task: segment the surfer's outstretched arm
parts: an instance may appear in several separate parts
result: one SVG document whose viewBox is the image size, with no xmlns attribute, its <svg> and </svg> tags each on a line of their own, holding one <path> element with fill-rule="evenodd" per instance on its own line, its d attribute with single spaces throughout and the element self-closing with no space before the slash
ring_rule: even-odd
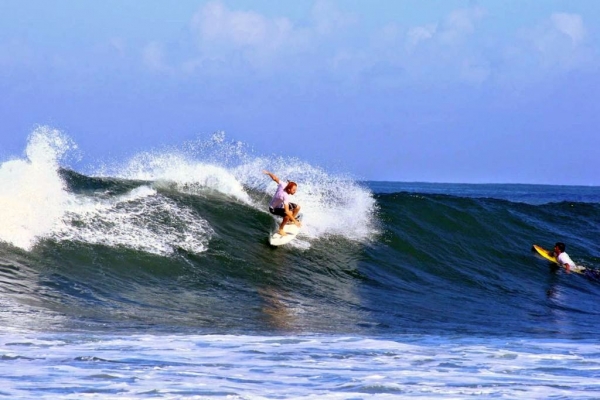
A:
<svg viewBox="0 0 600 400">
<path fill-rule="evenodd" d="M 266 170 L 263 170 L 264 173 L 268 175 L 278 184 L 280 183 L 280 181 L 278 177 L 272 173 Z"/>
</svg>

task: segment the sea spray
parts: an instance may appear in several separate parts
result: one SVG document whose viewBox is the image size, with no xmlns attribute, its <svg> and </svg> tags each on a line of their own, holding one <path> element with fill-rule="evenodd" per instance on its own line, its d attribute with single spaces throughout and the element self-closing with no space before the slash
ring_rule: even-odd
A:
<svg viewBox="0 0 600 400">
<path fill-rule="evenodd" d="M 267 205 L 276 188 L 273 181 L 262 173 L 264 169 L 270 170 L 283 180 L 295 180 L 299 186 L 293 201 L 301 204 L 304 224 L 301 237 L 314 239 L 340 236 L 353 241 L 363 242 L 373 239 L 379 232 L 376 213 L 376 203 L 371 191 L 349 177 L 330 174 L 318 167 L 295 158 L 277 156 L 267 157 L 254 155 L 240 141 L 227 141 L 223 132 L 217 132 L 206 140 L 200 139 L 182 144 L 179 148 L 172 147 L 137 154 L 127 161 L 109 166 L 104 165 L 96 174 L 131 180 L 153 181 L 153 187 L 173 187 L 180 192 L 197 195 L 210 191 L 222 194 L 251 207 L 267 212 Z"/>
<path fill-rule="evenodd" d="M 198 194 L 203 189 L 211 189 L 247 203 L 251 202 L 241 183 L 224 167 L 192 159 L 180 152 L 160 153 L 148 153 L 144 152 L 135 156 L 115 172 L 115 176 L 125 179 L 130 179 L 150 181 L 160 184 L 165 182 L 174 183 L 178 190 L 192 194 Z"/>
<path fill-rule="evenodd" d="M 179 248 L 198 254 L 207 250 L 214 231 L 200 210 L 173 200 L 169 193 L 206 197 L 219 201 L 223 199 L 240 206 L 231 213 L 231 219 L 239 218 L 245 206 L 267 213 L 267 205 L 276 188 L 274 182 L 262 173 L 267 168 L 285 180 L 296 180 L 300 187 L 293 201 L 302 205 L 303 231 L 295 246 L 307 249 L 313 239 L 339 237 L 364 243 L 376 237 L 378 230 L 375 201 L 371 192 L 348 177 L 333 175 L 318 167 L 294 158 L 255 156 L 240 142 L 226 140 L 224 133 L 219 132 L 208 139 L 185 143 L 180 146 L 138 153 L 126 161 L 98 166 L 91 174 L 100 179 L 120 179 L 128 183 L 129 191 L 117 195 L 100 189 L 73 192 L 61 176 L 61 163 L 76 146 L 65 134 L 47 127 L 40 127 L 31 134 L 26 152 L 27 158 L 4 162 L 0 168 L 0 183 L 4 189 L 0 199 L 2 221 L 0 239 L 29 251 L 42 238 L 116 247 L 124 247 L 155 254 L 170 255 Z M 265 234 L 278 223 L 273 217 L 273 226 L 264 225 Z"/>
<path fill-rule="evenodd" d="M 58 130 L 43 126 L 36 129 L 29 137 L 24 159 L 14 159 L 0 164 L 0 240 L 29 251 L 36 244 L 39 239 L 49 234 L 60 225 L 71 195 L 65 190 L 65 184 L 59 174 L 59 163 L 69 150 L 76 148 L 75 144 Z"/>
<path fill-rule="evenodd" d="M 161 195 L 152 187 L 143 184 L 119 196 L 107 195 L 101 191 L 77 193 L 69 192 L 67 183 L 61 176 L 61 163 L 77 146 L 68 136 L 58 130 L 40 126 L 29 137 L 24 159 L 14 159 L 0 164 L 0 240 L 29 251 L 42 239 L 79 242 L 114 247 L 124 247 L 156 254 L 168 255 L 180 248 L 192 252 L 199 253 L 205 251 L 212 232 L 209 224 L 192 210 L 178 205 Z M 171 224 L 162 224 L 157 221 L 170 220 Z"/>
<path fill-rule="evenodd" d="M 378 234 L 378 226 L 376 218 L 376 203 L 370 190 L 361 186 L 355 181 L 345 176 L 333 175 L 319 168 L 297 159 L 287 159 L 279 157 L 271 159 L 260 158 L 253 163 L 236 168 L 234 173 L 244 184 L 249 185 L 255 184 L 257 188 L 269 196 L 274 193 L 276 186 L 272 180 L 264 175 L 257 181 L 256 174 L 262 173 L 263 168 L 274 172 L 282 180 L 289 180 L 297 182 L 299 186 L 293 201 L 301 205 L 303 217 L 303 235 L 312 238 L 325 238 L 338 236 L 350 240 L 361 242 L 367 242 Z"/>
</svg>

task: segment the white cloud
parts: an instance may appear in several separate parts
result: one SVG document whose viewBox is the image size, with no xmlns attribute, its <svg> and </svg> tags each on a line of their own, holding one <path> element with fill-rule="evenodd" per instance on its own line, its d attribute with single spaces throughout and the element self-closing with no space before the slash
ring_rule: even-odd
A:
<svg viewBox="0 0 600 400">
<path fill-rule="evenodd" d="M 408 29 L 406 36 L 406 45 L 409 50 L 423 42 L 432 40 L 439 44 L 450 46 L 459 45 L 463 39 L 474 33 L 478 22 L 486 15 L 485 10 L 478 6 L 468 8 L 455 10 L 448 14 L 440 23 L 436 24 L 432 23 Z"/>
<path fill-rule="evenodd" d="M 440 25 L 437 32 L 441 42 L 450 45 L 455 44 L 466 36 L 474 33 L 477 22 L 482 19 L 485 15 L 484 9 L 478 6 L 453 11 L 448 15 Z"/>
<path fill-rule="evenodd" d="M 255 47 L 275 49 L 282 45 L 289 37 L 293 28 L 292 23 L 286 18 L 277 18 L 269 19 L 258 13 L 251 11 L 241 11 L 229 10 L 221 2 L 210 2 L 203 7 L 192 17 L 192 30 L 199 35 L 198 39 L 202 44 L 223 43 L 236 47 Z"/>
<path fill-rule="evenodd" d="M 553 13 L 535 28 L 521 31 L 527 34 L 515 38 L 515 32 L 507 32 L 501 37 L 484 36 L 483 22 L 489 11 L 477 5 L 452 11 L 439 20 L 410 27 L 392 21 L 373 34 L 370 40 L 363 40 L 365 34 L 355 35 L 358 18 L 337 8 L 339 4 L 328 0 L 316 0 L 313 5 L 309 21 L 303 24 L 295 23 L 289 18 L 277 16 L 273 17 L 251 10 L 231 9 L 227 2 L 213 1 L 202 5 L 191 19 L 191 31 L 196 48 L 195 53 L 170 64 L 185 74 L 209 76 L 237 76 L 250 73 L 272 74 L 277 73 L 294 74 L 298 77 L 325 76 L 328 72 L 339 82 L 367 84 L 385 70 L 386 78 L 379 82 L 409 83 L 414 82 L 463 82 L 479 85 L 492 80 L 535 77 L 537 70 L 566 71 L 590 61 L 586 28 L 582 16 L 575 14 Z M 165 50 L 159 43 L 152 42 L 143 51 L 144 63 L 153 70 L 169 71 Z"/>
<path fill-rule="evenodd" d="M 430 23 L 406 28 L 403 37 L 403 44 L 396 47 L 396 59 L 391 61 L 400 66 L 398 71 L 403 71 L 407 80 L 450 82 L 448 81 L 460 81 L 472 84 L 480 84 L 485 81 L 491 76 L 490 63 L 485 60 L 477 34 L 478 25 L 486 15 L 486 10 L 478 6 L 455 10 L 447 14 L 439 23 Z M 385 62 L 390 60 L 381 60 Z"/>
<path fill-rule="evenodd" d="M 404 49 L 406 53 L 404 63 L 406 70 L 418 75 L 423 71 L 426 75 L 443 75 L 454 74 L 455 78 L 468 77 L 468 81 L 480 81 L 483 76 L 487 77 L 489 73 L 483 73 L 481 67 L 482 63 L 478 63 L 476 79 L 470 79 L 473 75 L 472 71 L 473 59 L 480 59 L 476 42 L 472 39 L 475 35 L 478 23 L 487 13 L 482 7 L 475 6 L 468 8 L 455 10 L 446 15 L 439 23 L 432 23 L 411 27 L 406 30 L 404 37 Z"/>
<path fill-rule="evenodd" d="M 568 72 L 579 71 L 593 71 L 599 66 L 598 51 L 588 39 L 583 17 L 577 14 L 553 13 L 542 19 L 535 24 L 517 31 L 511 36 L 511 40 L 503 45 L 497 52 L 494 74 L 496 81 L 505 86 L 507 82 L 523 84 L 529 84 L 553 79 Z"/>
<path fill-rule="evenodd" d="M 556 73 L 583 68 L 594 64 L 595 52 L 586 42 L 586 29 L 582 17 L 577 14 L 555 13 L 532 29 L 525 31 L 525 46 L 529 43 L 530 48 L 523 48 L 524 57 L 535 58 L 539 68 L 549 73 Z"/>
<path fill-rule="evenodd" d="M 504 82 L 513 81 L 534 81 L 570 71 L 592 67 L 598 64 L 597 52 L 588 40 L 587 30 L 581 15 L 565 13 L 553 13 L 534 27 L 516 32 L 507 32 L 504 37 L 481 36 L 478 30 L 488 12 L 479 6 L 475 6 L 450 12 L 440 23 L 411 27 L 406 30 L 404 46 L 405 54 L 398 50 L 403 57 L 401 64 L 411 79 L 423 78 L 465 82 L 478 85 L 491 80 Z"/>
<path fill-rule="evenodd" d="M 574 46 L 582 42 L 585 36 L 586 32 L 581 16 L 576 14 L 556 13 L 551 15 L 551 20 L 557 30 L 570 37 Z"/>
<path fill-rule="evenodd" d="M 298 66 L 301 62 L 305 62 L 305 68 L 310 69 L 316 65 L 330 65 L 330 59 L 336 56 L 323 56 L 329 48 L 330 55 L 337 47 L 336 40 L 344 40 L 349 27 L 356 22 L 356 18 L 337 9 L 333 2 L 319 0 L 315 2 L 311 12 L 311 22 L 304 26 L 295 26 L 290 19 L 283 17 L 269 17 L 254 11 L 245 11 L 229 9 L 223 2 L 216 1 L 205 4 L 194 15 L 191 22 L 191 29 L 198 47 L 198 55 L 193 59 L 185 62 L 186 70 L 190 72 L 205 65 L 204 60 L 230 60 L 240 65 L 244 63 L 264 71 L 271 69 L 283 69 Z"/>
<path fill-rule="evenodd" d="M 345 13 L 338 9 L 333 2 L 325 0 L 319 0 L 314 5 L 312 11 L 312 15 L 314 23 L 314 28 L 317 33 L 321 35 L 329 35 L 347 29 L 356 23 L 359 19 L 354 15 Z"/>
<path fill-rule="evenodd" d="M 406 35 L 406 46 L 408 50 L 412 49 L 417 46 L 422 42 L 433 38 L 436 32 L 437 26 L 434 24 L 429 24 L 429 25 L 414 27 L 409 29 Z"/>
</svg>

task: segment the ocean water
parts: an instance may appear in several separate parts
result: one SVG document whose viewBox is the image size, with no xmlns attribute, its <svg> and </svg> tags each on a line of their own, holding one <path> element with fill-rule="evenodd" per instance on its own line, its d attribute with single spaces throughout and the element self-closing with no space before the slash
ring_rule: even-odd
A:
<svg viewBox="0 0 600 400">
<path fill-rule="evenodd" d="M 23 154 L 0 162 L 0 398 L 71 399 L 169 398 L 248 399 L 537 398 L 600 399 L 600 281 L 558 269 L 531 252 L 532 243 L 548 248 L 562 240 L 575 262 L 591 270 L 600 268 L 600 187 L 529 185 L 476 185 L 361 181 L 327 171 L 299 160 L 257 156 L 220 134 L 175 148 L 141 153 L 119 163 L 94 165 L 78 170 L 69 167 L 69 157 L 76 153 L 76 143 L 60 132 L 43 127 L 33 132 Z M 276 186 L 261 170 L 266 169 L 300 184 L 295 199 L 303 208 L 303 232 L 294 242 L 279 248 L 270 247 L 267 239 L 277 222 L 265 209 Z"/>
</svg>

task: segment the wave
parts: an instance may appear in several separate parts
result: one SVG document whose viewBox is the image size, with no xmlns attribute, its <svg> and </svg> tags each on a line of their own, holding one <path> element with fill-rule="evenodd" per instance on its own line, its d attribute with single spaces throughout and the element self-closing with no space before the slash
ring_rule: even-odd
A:
<svg viewBox="0 0 600 400">
<path fill-rule="evenodd" d="M 364 241 L 376 234 L 375 203 L 371 192 L 353 181 L 328 174 L 322 170 L 297 160 L 252 157 L 242 152 L 242 145 L 225 141 L 223 133 L 216 134 L 209 141 L 189 143 L 177 149 L 141 153 L 124 162 L 113 165 L 103 164 L 87 175 L 61 169 L 60 162 L 76 145 L 59 131 L 42 126 L 32 133 L 25 153 L 27 158 L 4 162 L 0 167 L 0 186 L 5 191 L 0 200 L 0 217 L 4 222 L 0 228 L 0 240 L 29 251 L 40 240 L 48 238 L 112 246 L 121 246 L 157 254 L 168 254 L 180 247 L 194 253 L 206 250 L 214 230 L 198 210 L 176 201 L 177 195 L 208 197 L 214 202 L 230 201 L 239 205 L 240 214 L 231 217 L 243 220 L 246 207 L 264 211 L 276 186 L 261 173 L 266 168 L 276 171 L 279 176 L 303 182 L 296 198 L 302 205 L 306 217 L 304 235 L 312 239 L 339 234 L 353 240 Z"/>
<path fill-rule="evenodd" d="M 596 189 L 572 202 L 570 189 L 549 187 L 434 185 L 368 183 L 333 174 L 300 160 L 254 155 L 237 142 L 226 141 L 223 134 L 172 149 L 141 153 L 122 163 L 103 164 L 79 173 L 60 164 L 77 146 L 61 132 L 40 127 L 31 136 L 24 156 L 0 164 L 0 218 L 4 223 L 0 225 L 0 296 L 12 305 L 0 313 L 0 321 L 10 326 L 34 324 L 49 329 L 120 329 L 205 330 L 231 333 L 264 332 L 352 332 L 384 334 L 394 332 L 555 335 L 571 336 L 597 334 L 600 330 L 597 302 L 599 283 L 558 270 L 529 252 L 533 242 L 547 247 L 559 240 L 567 243 L 570 256 L 578 263 L 593 269 L 600 265 L 598 238 L 600 213 Z M 268 245 L 267 237 L 278 223 L 265 209 L 276 186 L 262 171 L 266 169 L 300 184 L 295 199 L 303 206 L 303 233 L 287 247 L 274 249 Z M 17 314 L 31 317 L 14 322 Z"/>
</svg>

